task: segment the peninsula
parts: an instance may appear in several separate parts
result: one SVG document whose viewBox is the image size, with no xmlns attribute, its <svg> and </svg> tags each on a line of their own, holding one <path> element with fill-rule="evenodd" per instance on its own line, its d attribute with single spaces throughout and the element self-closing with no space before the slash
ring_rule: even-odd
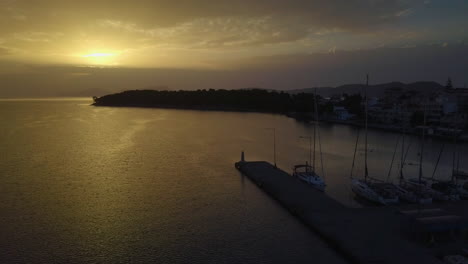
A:
<svg viewBox="0 0 468 264">
<path fill-rule="evenodd" d="M 94 97 L 94 106 L 140 107 L 170 108 L 206 110 L 237 111 L 259 112 L 272 113 L 279 113 L 284 114 L 292 112 L 299 112 L 304 113 L 313 112 L 313 105 L 314 95 L 305 93 L 295 95 L 291 95 L 282 91 L 281 92 L 258 89 L 226 90 L 221 89 L 219 90 L 210 89 L 208 90 L 183 91 L 132 90 L 100 97 Z"/>
<path fill-rule="evenodd" d="M 260 89 L 218 90 L 213 89 L 189 91 L 132 90 L 94 98 L 94 106 L 172 108 L 177 109 L 208 110 L 271 113 L 286 115 L 295 119 L 307 121 L 315 119 L 314 101 L 317 100 L 317 109 L 319 118 L 324 121 L 351 125 L 362 126 L 364 109 L 363 104 L 364 99 L 362 92 L 366 88 L 369 116 L 369 127 L 391 131 L 400 131 L 403 127 L 407 133 L 420 134 L 421 129 L 425 129 L 428 136 L 450 139 L 457 137 L 461 140 L 468 140 L 468 135 L 465 131 L 468 127 L 468 119 L 466 113 L 468 109 L 468 88 L 453 88 L 450 78 L 445 86 L 432 82 L 421 82 L 406 84 L 396 82 L 365 87 L 364 85 L 346 85 L 334 88 L 324 88 L 281 91 Z"/>
</svg>

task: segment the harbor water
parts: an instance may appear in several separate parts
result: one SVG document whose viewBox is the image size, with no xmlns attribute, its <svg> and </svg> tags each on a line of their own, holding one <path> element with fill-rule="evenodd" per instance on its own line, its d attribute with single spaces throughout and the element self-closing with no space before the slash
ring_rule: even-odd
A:
<svg viewBox="0 0 468 264">
<path fill-rule="evenodd" d="M 281 115 L 250 113 L 133 108 L 92 107 L 90 99 L 45 99 L 41 100 L 4 100 L 0 101 L 0 225 L 3 234 L 0 238 L 0 263 L 149 263 L 305 263 L 313 259 L 320 263 L 343 263 L 342 259 L 313 233 L 244 177 L 233 166 L 239 160 L 241 151 L 245 151 L 246 159 L 274 161 L 273 127 L 275 129 L 277 166 L 290 173 L 295 164 L 304 163 L 309 160 L 309 140 L 301 138 L 313 135 L 314 124 L 300 122 Z M 361 133 L 353 175 L 360 178 L 363 174 L 363 132 L 352 126 L 328 124 L 319 124 L 320 141 L 316 144 L 316 167 L 327 183 L 326 194 L 350 207 L 361 207 L 350 191 L 350 174 L 357 134 Z M 397 149 L 392 170 L 388 175 L 399 134 L 370 129 L 368 136 L 370 177 L 398 181 L 401 145 Z M 423 164 L 424 176 L 445 179 L 450 178 L 453 162 L 453 143 L 429 139 L 426 143 Z M 405 145 L 409 148 L 404 171 L 404 177 L 418 177 L 420 138 L 412 136 L 405 139 Z M 465 145 L 457 144 L 461 155 L 459 167 L 465 170 L 466 150 Z M 435 165 L 443 144 L 444 148 L 438 169 L 434 172 Z"/>
</svg>

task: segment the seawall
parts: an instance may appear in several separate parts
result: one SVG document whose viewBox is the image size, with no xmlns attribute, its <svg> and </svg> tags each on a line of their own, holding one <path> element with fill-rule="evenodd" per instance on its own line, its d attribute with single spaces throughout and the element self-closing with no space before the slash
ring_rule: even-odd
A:
<svg viewBox="0 0 468 264">
<path fill-rule="evenodd" d="M 283 171 L 266 162 L 248 162 L 242 161 L 235 164 L 236 168 L 249 178 L 273 198 L 316 233 L 328 244 L 346 259 L 352 263 L 390 263 L 394 264 L 411 263 L 442 263 L 429 250 L 416 243 L 409 240 L 404 234 L 401 229 L 403 218 L 393 210 L 387 208 L 357 209 L 348 208 L 321 192 L 302 182 Z"/>
</svg>

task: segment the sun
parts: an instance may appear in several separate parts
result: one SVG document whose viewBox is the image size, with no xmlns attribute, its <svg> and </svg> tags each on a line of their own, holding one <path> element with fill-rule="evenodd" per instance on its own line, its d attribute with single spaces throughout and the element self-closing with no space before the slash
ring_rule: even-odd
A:
<svg viewBox="0 0 468 264">
<path fill-rule="evenodd" d="M 80 57 L 84 59 L 89 63 L 95 65 L 115 65 L 116 63 L 116 58 L 118 54 L 114 53 L 106 52 L 92 52 L 92 53 L 81 55 Z"/>
</svg>

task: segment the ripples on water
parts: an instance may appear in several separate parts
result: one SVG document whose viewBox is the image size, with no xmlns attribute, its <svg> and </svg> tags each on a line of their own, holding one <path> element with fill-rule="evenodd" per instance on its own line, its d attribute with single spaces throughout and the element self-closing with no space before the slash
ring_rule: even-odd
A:
<svg viewBox="0 0 468 264">
<path fill-rule="evenodd" d="M 233 163 L 239 160 L 241 150 L 245 151 L 247 160 L 272 160 L 272 131 L 264 128 L 276 127 L 278 166 L 289 172 L 291 167 L 308 159 L 308 143 L 298 137 L 311 135 L 313 127 L 279 115 L 151 109 L 90 107 L 87 100 L 28 100 L 0 101 L 0 169 L 1 249 L 0 262 L 77 263 L 137 263 L 297 263 L 314 261 L 327 263 L 342 262 L 318 238 L 234 169 Z M 349 192 L 349 175 L 357 129 L 347 126 L 322 124 L 320 128 L 324 155 L 324 167 L 329 195 L 350 206 L 357 206 Z M 379 178 L 386 178 L 397 135 L 370 130 L 370 175 Z M 430 141 L 428 145 L 426 173 L 431 175 L 441 142 Z M 451 156 L 446 152 L 436 177 L 448 177 L 451 169 Z M 409 155 L 409 161 L 417 163 L 417 139 L 413 138 L 414 146 Z M 358 156 L 357 174 L 362 173 L 362 151 Z M 405 173 L 415 175 L 417 168 L 409 166 Z M 397 177 L 397 170 L 393 171 L 392 178 Z"/>
</svg>

